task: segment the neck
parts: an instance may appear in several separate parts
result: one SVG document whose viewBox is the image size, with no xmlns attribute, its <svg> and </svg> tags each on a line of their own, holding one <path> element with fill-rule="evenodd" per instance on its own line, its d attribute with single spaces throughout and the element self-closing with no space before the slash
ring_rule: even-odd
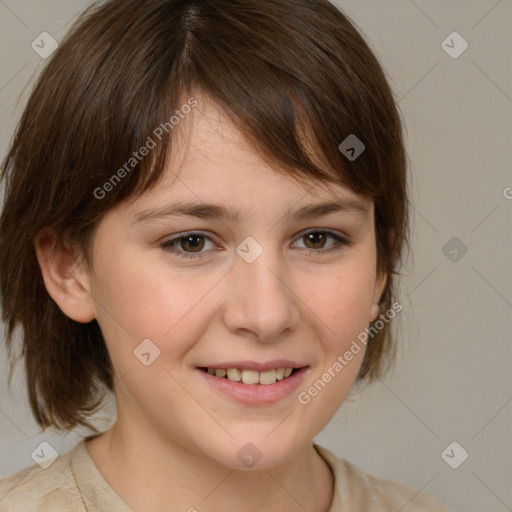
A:
<svg viewBox="0 0 512 512">
<path fill-rule="evenodd" d="M 332 502 L 334 480 L 330 469 L 311 444 L 305 446 L 293 457 L 281 466 L 268 470 L 239 470 L 226 467 L 213 460 L 186 450 L 180 445 L 170 444 L 168 440 L 164 443 L 155 436 L 136 436 L 132 433 L 123 431 L 116 423 L 111 429 L 86 443 L 89 454 L 106 481 L 134 512 L 160 512 L 172 506 L 172 510 L 207 512 L 241 509 L 247 512 L 257 512 L 264 510 L 271 512 L 286 510 L 290 512 L 301 511 L 328 512 Z"/>
</svg>

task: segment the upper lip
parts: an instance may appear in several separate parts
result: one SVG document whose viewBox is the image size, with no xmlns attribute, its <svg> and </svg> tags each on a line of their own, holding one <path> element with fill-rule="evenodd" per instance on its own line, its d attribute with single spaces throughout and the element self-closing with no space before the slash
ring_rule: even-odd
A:
<svg viewBox="0 0 512 512">
<path fill-rule="evenodd" d="M 282 359 L 267 362 L 265 363 L 260 363 L 253 361 L 232 361 L 198 366 L 198 368 L 225 369 L 255 370 L 261 372 L 284 367 L 285 368 L 301 368 L 308 365 L 299 362 Z"/>
</svg>

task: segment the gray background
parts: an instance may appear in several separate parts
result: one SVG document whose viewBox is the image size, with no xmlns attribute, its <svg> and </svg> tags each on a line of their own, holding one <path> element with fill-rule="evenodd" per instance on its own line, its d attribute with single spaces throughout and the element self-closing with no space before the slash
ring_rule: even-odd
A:
<svg viewBox="0 0 512 512">
<path fill-rule="evenodd" d="M 407 142 L 412 171 L 414 261 L 408 263 L 399 298 L 404 307 L 395 326 L 400 326 L 399 355 L 395 371 L 363 393 L 351 396 L 315 441 L 350 460 L 367 472 L 400 482 L 433 495 L 456 512 L 503 512 L 512 510 L 512 487 L 510 483 L 512 464 L 512 373 L 509 366 L 512 359 L 512 256 L 511 227 L 512 214 L 511 130 L 512 122 L 512 2 L 489 0 L 345 0 L 336 2 L 362 30 L 390 76 L 407 128 Z M 44 62 L 31 48 L 31 43 L 44 30 L 59 41 L 76 15 L 89 2 L 82 0 L 0 0 L 0 157 L 4 154 L 32 83 Z M 41 441 L 48 441 L 60 454 L 72 448 L 85 432 L 76 431 L 63 438 L 50 431 L 40 433 L 28 410 L 23 372 L 17 371 L 12 394 L 6 388 L 7 367 L 3 347 L 0 358 L 0 478 L 35 463 L 30 455 Z M 457 441 L 470 455 L 458 469 L 451 469 L 440 455 L 451 442 Z M 440 44 L 455 30 L 469 43 L 468 49 L 457 58 L 450 57 Z M 107 426 L 115 413 L 113 402 L 103 418 L 98 418 L 98 426 Z M 450 454 L 455 462 L 461 453 L 458 447 Z M 461 259 L 461 243 L 468 249 Z M 455 236 L 455 246 L 444 247 Z"/>
</svg>

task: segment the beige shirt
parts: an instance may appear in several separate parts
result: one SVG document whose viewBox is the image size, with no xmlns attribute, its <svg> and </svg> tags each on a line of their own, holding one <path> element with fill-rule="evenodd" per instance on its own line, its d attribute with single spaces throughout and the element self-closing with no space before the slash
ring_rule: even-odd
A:
<svg viewBox="0 0 512 512">
<path fill-rule="evenodd" d="M 0 480 L 0 512 L 133 512 L 107 483 L 90 457 L 83 439 L 70 451 L 61 455 L 45 470 L 36 464 L 17 473 Z M 329 512 L 451 512 L 438 502 L 424 493 L 420 493 L 398 483 L 377 478 L 363 472 L 346 460 L 337 457 L 326 449 L 314 444 L 315 449 L 333 471 L 335 485 L 333 501 Z M 194 510 L 192 505 L 189 510 Z"/>
</svg>

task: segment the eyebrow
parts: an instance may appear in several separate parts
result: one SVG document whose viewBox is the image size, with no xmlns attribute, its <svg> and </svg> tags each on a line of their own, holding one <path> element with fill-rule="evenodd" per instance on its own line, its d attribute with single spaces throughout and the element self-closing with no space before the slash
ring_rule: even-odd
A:
<svg viewBox="0 0 512 512">
<path fill-rule="evenodd" d="M 207 203 L 176 202 L 162 207 L 144 210 L 136 214 L 134 224 L 143 223 L 153 220 L 173 216 L 188 216 L 197 217 L 203 219 L 219 219 L 235 223 L 240 221 L 241 212 L 231 207 Z M 341 212 L 351 214 L 361 218 L 366 218 L 369 212 L 369 208 L 361 202 L 356 200 L 339 200 L 332 202 L 328 202 L 304 206 L 294 212 L 290 210 L 286 211 L 286 216 L 290 216 L 296 220 L 301 220 L 323 216 L 334 213 Z"/>
</svg>

